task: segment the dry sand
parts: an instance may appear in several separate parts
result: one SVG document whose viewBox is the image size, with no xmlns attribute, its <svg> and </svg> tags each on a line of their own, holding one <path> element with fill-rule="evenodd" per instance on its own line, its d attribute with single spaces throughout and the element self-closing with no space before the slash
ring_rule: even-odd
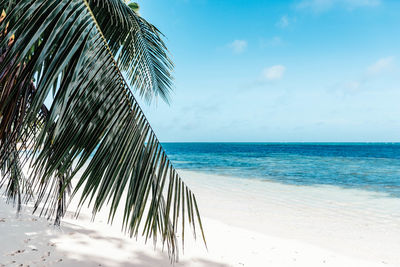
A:
<svg viewBox="0 0 400 267">
<path fill-rule="evenodd" d="M 303 187 L 201 174 L 185 171 L 181 174 L 197 195 L 204 218 L 204 224 L 208 245 L 208 252 L 201 241 L 194 241 L 190 236 L 186 237 L 185 250 L 176 266 L 210 267 L 217 266 L 363 266 L 400 266 L 400 200 L 391 198 L 368 192 L 353 190 L 345 190 L 332 187 Z M 31 208 L 26 206 L 18 217 L 14 208 L 2 198 L 0 202 L 0 264 L 9 266 L 170 266 L 166 252 L 157 247 L 155 251 L 151 242 L 144 244 L 143 240 L 130 239 L 120 232 L 120 226 L 117 222 L 112 226 L 105 224 L 104 215 L 100 215 L 95 222 L 90 222 L 87 210 L 78 220 L 72 219 L 70 214 L 64 219 L 61 227 L 54 227 L 50 222 L 31 214 Z"/>
</svg>

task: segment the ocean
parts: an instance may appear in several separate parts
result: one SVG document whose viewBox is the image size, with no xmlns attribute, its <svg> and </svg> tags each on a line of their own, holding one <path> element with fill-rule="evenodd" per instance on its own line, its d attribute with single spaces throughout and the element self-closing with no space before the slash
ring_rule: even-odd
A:
<svg viewBox="0 0 400 267">
<path fill-rule="evenodd" d="M 166 152 L 176 168 L 181 169 L 248 179 L 255 179 L 263 181 L 269 181 L 295 185 L 328 185 L 379 192 L 391 197 L 400 198 L 400 143 L 395 143 L 163 143 Z"/>
</svg>

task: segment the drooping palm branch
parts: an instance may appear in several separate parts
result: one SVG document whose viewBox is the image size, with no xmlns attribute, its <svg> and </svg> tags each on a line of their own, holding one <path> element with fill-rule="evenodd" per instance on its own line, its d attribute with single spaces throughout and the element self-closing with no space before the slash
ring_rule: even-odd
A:
<svg viewBox="0 0 400 267">
<path fill-rule="evenodd" d="M 155 240 L 161 235 L 162 244 L 166 243 L 172 260 L 177 258 L 177 241 L 178 217 L 181 225 L 183 242 L 185 220 L 191 225 L 194 233 L 198 226 L 204 238 L 201 222 L 195 196 L 182 180 L 172 165 L 132 93 L 128 84 L 148 101 L 157 96 L 167 100 L 171 85 L 171 71 L 173 66 L 161 37 L 160 32 L 121 0 L 0 0 L 0 10 L 3 11 L 0 23 L 0 165 L 5 174 L 2 179 L 21 179 L 14 175 L 11 166 L 17 167 L 22 162 L 30 162 L 33 170 L 26 183 L 36 194 L 36 208 L 59 221 L 65 212 L 65 202 L 68 190 L 72 186 L 72 197 L 79 192 L 80 204 L 89 203 L 93 205 L 93 216 L 105 205 L 109 205 L 109 221 L 113 220 L 118 207 L 123 203 L 123 227 L 132 236 L 144 235 Z M 43 102 L 52 90 L 54 98 L 49 111 L 44 111 Z M 18 195 L 20 183 L 16 180 L 11 196 Z M 82 169 L 83 173 L 80 177 L 75 174 Z M 71 182 L 75 176 L 78 182 Z"/>
</svg>

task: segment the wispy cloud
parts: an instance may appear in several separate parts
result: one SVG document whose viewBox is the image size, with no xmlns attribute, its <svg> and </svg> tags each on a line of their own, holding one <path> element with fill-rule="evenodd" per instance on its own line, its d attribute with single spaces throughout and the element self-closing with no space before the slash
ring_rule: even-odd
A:
<svg viewBox="0 0 400 267">
<path fill-rule="evenodd" d="M 366 68 L 358 78 L 353 80 L 348 81 L 340 82 L 333 86 L 335 92 L 342 96 L 352 95 L 367 90 L 365 89 L 370 88 L 375 79 L 379 78 L 382 75 L 391 71 L 395 66 L 395 62 L 394 57 L 385 57 L 378 60 Z"/>
<path fill-rule="evenodd" d="M 282 79 L 283 76 L 286 70 L 285 66 L 281 65 L 275 65 L 264 69 L 262 72 L 262 80 L 267 81 L 273 81 Z"/>
<path fill-rule="evenodd" d="M 353 9 L 363 7 L 373 7 L 378 6 L 381 4 L 381 0 L 301 0 L 296 6 L 297 8 L 302 9 L 309 9 L 315 12 L 323 12 L 328 10 L 332 8 L 339 7 L 347 9 Z"/>
<path fill-rule="evenodd" d="M 286 15 L 282 16 L 276 24 L 277 26 L 281 28 L 285 28 L 289 26 L 290 22 L 288 17 L 289 16 Z"/>
<path fill-rule="evenodd" d="M 245 40 L 235 40 L 227 46 L 234 52 L 232 53 L 238 54 L 243 53 L 246 49 L 248 45 L 247 41 Z"/>
<path fill-rule="evenodd" d="M 393 68 L 394 64 L 394 57 L 386 57 L 380 59 L 371 65 L 367 68 L 367 75 L 375 75 L 388 71 Z"/>
</svg>

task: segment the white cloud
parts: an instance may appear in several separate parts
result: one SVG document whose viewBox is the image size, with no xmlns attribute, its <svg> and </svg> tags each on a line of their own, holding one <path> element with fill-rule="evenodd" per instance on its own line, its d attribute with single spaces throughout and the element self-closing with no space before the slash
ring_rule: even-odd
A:
<svg viewBox="0 0 400 267">
<path fill-rule="evenodd" d="M 387 58 L 382 58 L 377 61 L 373 64 L 368 67 L 367 70 L 367 74 L 370 75 L 375 75 L 389 70 L 393 67 L 394 63 L 394 58 L 392 57 L 385 57 Z"/>
<path fill-rule="evenodd" d="M 234 53 L 239 54 L 243 52 L 244 52 L 247 47 L 248 44 L 247 41 L 243 40 L 236 40 L 229 44 L 229 46 L 232 50 Z"/>
<path fill-rule="evenodd" d="M 289 25 L 289 19 L 287 15 L 283 15 L 285 16 L 282 16 L 279 20 L 276 25 L 279 27 L 284 28 L 288 27 Z"/>
<path fill-rule="evenodd" d="M 336 90 L 333 90 L 344 96 L 351 94 L 353 94 L 364 91 L 372 86 L 376 79 L 380 77 L 378 76 L 385 73 L 393 69 L 394 65 L 394 57 L 386 57 L 378 60 L 374 63 L 366 68 L 366 70 L 362 73 L 358 79 L 350 81 L 341 82 L 335 85 Z"/>
<path fill-rule="evenodd" d="M 285 66 L 281 65 L 275 65 L 264 69 L 262 72 L 262 76 L 263 80 L 272 81 L 276 80 L 280 80 L 283 76 L 285 72 L 286 69 Z"/>
<path fill-rule="evenodd" d="M 326 11 L 334 7 L 339 7 L 349 9 L 353 9 L 363 7 L 373 7 L 378 6 L 381 4 L 381 0 L 302 0 L 297 4 L 297 8 L 302 9 L 310 9 L 316 12 L 321 12 Z"/>
</svg>

